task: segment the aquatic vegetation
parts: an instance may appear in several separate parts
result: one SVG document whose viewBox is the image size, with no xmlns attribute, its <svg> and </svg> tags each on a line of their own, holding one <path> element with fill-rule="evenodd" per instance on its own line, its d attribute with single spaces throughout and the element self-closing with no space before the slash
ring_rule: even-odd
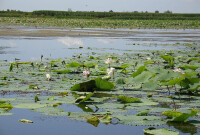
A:
<svg viewBox="0 0 200 135">
<path fill-rule="evenodd" d="M 35 95 L 35 102 L 36 102 L 40 101 L 37 95 Z"/>
<path fill-rule="evenodd" d="M 24 62 L 0 62 L 0 90 L 1 97 L 0 108 L 0 115 L 12 115 L 8 112 L 13 108 L 18 108 L 29 109 L 34 112 L 38 112 L 42 115 L 59 116 L 63 116 L 72 119 L 86 122 L 96 127 L 101 123 L 108 124 L 119 124 L 139 126 L 148 126 L 167 125 L 173 123 L 185 123 L 198 129 L 199 109 L 199 96 L 200 80 L 199 76 L 200 69 L 199 50 L 189 50 L 168 50 L 150 51 L 140 54 L 132 52 L 121 54 L 116 54 L 96 53 L 94 58 L 88 56 L 95 55 L 90 53 L 75 56 L 71 58 L 59 59 L 47 59 L 42 61 Z M 165 129 L 157 129 L 149 131 L 149 129 L 144 132 L 148 132 L 174 133 L 170 130 L 166 132 Z M 107 73 L 108 66 L 104 63 L 108 58 L 112 58 L 112 66 Z M 66 110 L 72 106 L 76 109 L 74 110 Z M 85 70 L 84 75 L 89 76 L 88 80 L 82 75 Z M 7 97 L 13 94 L 14 98 Z M 180 131 L 177 127 L 176 131 Z M 48 66 L 48 68 L 43 67 Z"/>
<path fill-rule="evenodd" d="M 13 115 L 10 113 L 6 113 L 9 112 L 11 109 L 12 111 L 13 106 L 8 102 L 4 101 L 0 101 L 0 115 Z"/>
<path fill-rule="evenodd" d="M 9 71 L 11 72 L 13 69 L 13 63 L 11 63 L 10 66 Z"/>
<path fill-rule="evenodd" d="M 108 81 L 101 78 L 95 78 L 97 79 L 87 81 L 85 82 L 79 83 L 81 84 L 76 84 L 70 89 L 73 91 L 86 91 L 84 92 L 90 91 L 105 90 L 110 90 L 114 88 L 114 86 L 112 82 L 108 82 Z"/>
<path fill-rule="evenodd" d="M 60 92 L 62 93 L 58 93 L 55 95 L 60 96 L 68 96 L 70 94 L 67 92 Z"/>
<path fill-rule="evenodd" d="M 98 115 L 95 115 L 95 116 L 91 118 L 87 118 L 87 122 L 95 126 L 96 128 L 100 122 L 103 123 L 107 124 L 111 123 L 112 119 L 113 118 L 108 115 L 110 114 L 100 115 L 96 114 Z"/>
<path fill-rule="evenodd" d="M 131 75 L 133 77 L 135 77 L 143 72 L 146 68 L 145 64 L 144 66 L 141 66 L 137 69 L 138 70 Z"/>
<path fill-rule="evenodd" d="M 39 18 L 15 17 L 1 17 L 0 23 L 4 24 L 21 25 L 26 26 L 47 27 L 51 26 L 56 27 L 63 27 L 82 28 L 130 28 L 130 27 L 138 29 L 145 28 L 149 28 L 149 29 L 153 28 L 162 29 L 198 29 L 199 27 L 199 20 L 122 20 L 120 19 L 116 22 L 115 20 L 105 19 L 78 19 L 70 18 L 72 19 L 44 18 Z M 176 24 L 180 23 L 183 25 L 178 25 Z"/>
<path fill-rule="evenodd" d="M 136 116 L 147 116 L 149 112 L 148 109 L 147 111 L 143 111 L 136 114 Z"/>
<path fill-rule="evenodd" d="M 160 134 L 165 135 L 179 135 L 179 132 L 173 131 L 175 130 L 165 129 L 167 128 L 158 129 L 150 127 L 146 129 L 144 129 L 144 133 L 151 135 L 162 135 Z"/>
<path fill-rule="evenodd" d="M 160 14 L 152 13 L 135 13 L 121 12 L 123 13 L 117 12 L 78 12 L 56 11 L 35 11 L 31 12 L 13 11 L 8 12 L 6 11 L 0 11 L 0 23 L 12 24 L 30 26 L 42 26 L 71 27 L 88 28 L 88 27 L 92 28 L 96 27 L 101 28 L 126 28 L 130 29 L 137 28 L 155 28 L 168 29 L 166 28 L 175 29 L 199 29 L 199 14 L 172 14 L 158 13 Z"/>
<path fill-rule="evenodd" d="M 177 122 L 186 122 L 186 120 L 190 117 L 197 115 L 197 112 L 200 110 L 194 109 L 180 109 L 180 113 L 179 111 L 166 111 L 161 114 L 167 116 L 167 117 L 172 120 L 168 120 L 170 121 Z"/>
<path fill-rule="evenodd" d="M 38 85 L 36 84 L 30 84 L 29 87 L 31 89 L 38 89 Z"/>
<path fill-rule="evenodd" d="M 83 76 L 86 76 L 88 78 L 90 75 L 90 71 L 84 70 L 83 72 Z"/>
<path fill-rule="evenodd" d="M 144 116 L 128 115 L 115 115 L 115 118 L 116 116 L 119 120 L 119 123 L 127 125 L 133 125 L 148 126 L 153 125 L 151 126 L 156 125 L 163 125 L 165 124 L 165 120 L 164 122 L 161 117 L 155 116 Z"/>
<path fill-rule="evenodd" d="M 142 102 L 141 99 L 137 98 L 133 98 L 122 95 L 121 95 L 117 97 L 119 99 L 116 99 L 122 103 L 141 103 Z"/>
<path fill-rule="evenodd" d="M 88 95 L 79 97 L 76 99 L 75 103 L 79 103 L 80 104 L 85 102 L 86 101 L 91 100 L 90 97 L 93 96 L 94 93 L 89 93 Z"/>
<path fill-rule="evenodd" d="M 19 122 L 26 123 L 33 123 L 33 121 L 25 119 L 20 119 Z"/>
</svg>

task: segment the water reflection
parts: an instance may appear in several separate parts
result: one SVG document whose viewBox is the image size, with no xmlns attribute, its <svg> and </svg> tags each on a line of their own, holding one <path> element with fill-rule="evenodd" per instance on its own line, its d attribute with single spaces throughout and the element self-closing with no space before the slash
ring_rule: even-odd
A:
<svg viewBox="0 0 200 135">
<path fill-rule="evenodd" d="M 109 44 L 114 43 L 115 40 L 111 39 L 107 39 L 97 38 L 97 40 L 96 38 L 97 42 L 104 44 Z"/>
<path fill-rule="evenodd" d="M 58 38 L 57 41 L 67 46 L 68 47 L 81 46 L 83 46 L 83 41 L 81 39 L 77 38 L 67 37 L 63 37 L 65 38 Z"/>
<path fill-rule="evenodd" d="M 187 122 L 188 123 L 182 123 L 178 122 L 180 123 L 172 122 L 168 122 L 167 124 L 168 126 L 172 126 L 177 129 L 183 133 L 190 133 L 192 135 L 196 134 L 198 131 L 197 132 L 197 127 L 194 125 Z"/>
<path fill-rule="evenodd" d="M 159 50 L 163 49 L 170 50 L 179 49 L 177 50 L 185 49 L 185 46 L 175 46 L 163 45 L 166 44 L 174 44 L 178 42 L 186 43 L 189 42 L 199 42 L 195 37 L 199 37 L 199 33 L 195 31 L 185 31 L 184 36 L 187 36 L 188 40 L 184 41 L 185 40 L 182 35 L 181 31 L 176 31 L 176 35 L 173 31 L 168 31 L 167 33 L 163 33 L 166 31 L 159 31 L 147 30 L 143 31 L 141 30 L 136 31 L 132 31 L 128 34 L 123 35 L 122 33 L 128 33 L 123 31 L 122 32 L 113 30 L 112 32 L 116 35 L 110 35 L 106 37 L 99 37 L 94 35 L 90 36 L 68 37 L 28 37 L 30 36 L 22 37 L 13 37 L 9 36 L 1 37 L 0 35 L 0 60 L 7 60 L 12 61 L 16 58 L 20 59 L 23 61 L 30 61 L 40 60 L 41 53 L 46 58 L 61 58 L 70 57 L 82 53 L 89 53 L 93 52 L 102 53 L 132 53 L 137 52 L 137 53 L 141 50 Z M 84 49 L 79 49 L 80 45 Z M 117 36 L 118 33 L 122 36 Z"/>
<path fill-rule="evenodd" d="M 16 42 L 8 40 L 7 43 L 9 47 L 16 47 L 17 46 Z"/>
<path fill-rule="evenodd" d="M 90 112 L 94 113 L 95 111 L 91 108 L 83 104 L 76 104 L 76 106 L 82 109 L 82 111 L 86 112 Z"/>
<path fill-rule="evenodd" d="M 10 48 L 5 46 L 0 46 L 0 56 L 1 54 L 5 54 L 8 53 L 4 50 L 8 48 Z"/>
</svg>

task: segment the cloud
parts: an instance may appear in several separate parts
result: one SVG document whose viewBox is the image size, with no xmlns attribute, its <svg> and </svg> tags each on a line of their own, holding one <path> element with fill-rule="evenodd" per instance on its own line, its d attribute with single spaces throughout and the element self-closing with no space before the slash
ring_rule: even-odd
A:
<svg viewBox="0 0 200 135">
<path fill-rule="evenodd" d="M 81 39 L 77 38 L 66 37 L 64 38 L 59 38 L 58 41 L 59 42 L 69 47 L 76 46 L 82 46 L 83 45 L 83 41 Z"/>
</svg>

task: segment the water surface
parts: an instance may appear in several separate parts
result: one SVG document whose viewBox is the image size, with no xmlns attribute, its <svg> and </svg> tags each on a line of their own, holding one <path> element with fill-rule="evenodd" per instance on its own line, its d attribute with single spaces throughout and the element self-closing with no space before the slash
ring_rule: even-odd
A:
<svg viewBox="0 0 200 135">
<path fill-rule="evenodd" d="M 0 60 L 6 60 L 13 61 L 15 58 L 20 59 L 23 61 L 32 61 L 39 60 L 41 55 L 47 58 L 59 58 L 70 57 L 82 53 L 93 52 L 122 53 L 129 53 L 130 51 L 151 50 L 162 50 L 160 49 L 174 50 L 172 49 L 182 50 L 186 48 L 185 46 L 175 46 L 172 44 L 181 43 L 200 43 L 200 30 L 133 30 L 119 29 L 115 30 L 99 29 L 75 29 L 71 30 L 41 29 L 29 29 L 19 29 L 23 34 L 20 36 L 9 36 L 9 32 L 5 35 L 0 37 Z M 68 33 L 68 34 L 57 36 L 48 35 L 48 33 L 56 32 L 61 31 L 61 33 Z M 44 35 L 36 35 L 42 31 L 46 31 Z M 84 47 L 80 50 L 79 47 Z M 166 44 L 170 44 L 167 47 Z M 29 34 L 26 33 L 28 30 Z"/>
</svg>

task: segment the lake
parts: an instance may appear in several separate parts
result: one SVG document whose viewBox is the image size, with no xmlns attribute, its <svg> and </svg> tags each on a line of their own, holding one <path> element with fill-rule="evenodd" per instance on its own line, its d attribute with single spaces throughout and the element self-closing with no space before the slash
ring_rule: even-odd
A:
<svg viewBox="0 0 200 135">
<path fill-rule="evenodd" d="M 42 55 L 48 59 L 63 58 L 61 59 L 70 58 L 81 54 L 83 55 L 94 52 L 97 53 L 116 53 L 120 54 L 127 53 L 145 53 L 151 50 L 181 50 L 192 49 L 183 44 L 194 43 L 200 44 L 200 30 L 175 30 L 133 29 L 132 30 L 126 29 L 53 29 L 49 29 L 39 28 L 39 29 L 27 27 L 16 27 L 18 26 L 0 30 L 0 59 L 2 62 L 6 60 L 9 61 L 16 61 L 16 59 L 20 59 L 20 61 L 40 61 Z M 0 130 L 0 135 L 22 134 L 33 135 L 37 134 L 42 135 L 53 134 L 64 135 L 93 134 L 98 135 L 107 134 L 120 135 L 124 134 L 129 135 L 142 135 L 145 128 L 150 126 L 132 126 L 112 123 L 108 125 L 101 123 L 96 127 L 86 122 L 71 119 L 66 116 L 58 116 L 42 115 L 41 113 L 32 111 L 28 109 L 13 108 L 9 113 L 14 113 L 10 116 L 0 116 L 0 121 L 1 125 Z M 0 98 L 15 98 L 19 97 L 32 98 L 36 93 L 21 93 L 18 91 L 12 92 L 6 92 L 0 91 Z M 191 132 L 193 127 L 188 131 L 186 131 L 182 128 L 172 125 L 162 125 L 155 128 L 163 128 L 163 127 L 174 130 L 179 131 L 181 135 L 185 135 L 194 134 Z M 64 105 L 58 106 L 67 112 L 82 112 L 82 109 L 74 104 L 62 104 Z M 24 124 L 17 121 L 22 118 L 29 119 L 35 122 L 31 124 Z M 195 128 L 194 135 L 198 135 L 199 129 Z M 135 113 L 133 109 L 133 113 Z"/>
</svg>

